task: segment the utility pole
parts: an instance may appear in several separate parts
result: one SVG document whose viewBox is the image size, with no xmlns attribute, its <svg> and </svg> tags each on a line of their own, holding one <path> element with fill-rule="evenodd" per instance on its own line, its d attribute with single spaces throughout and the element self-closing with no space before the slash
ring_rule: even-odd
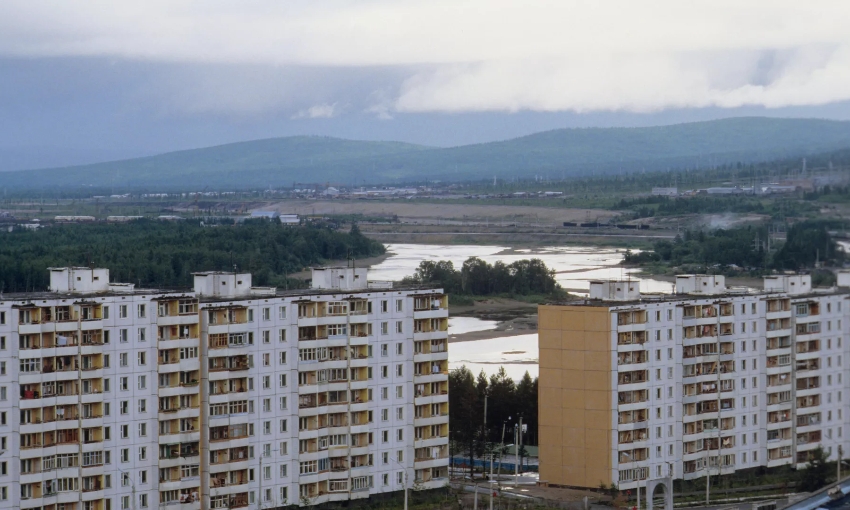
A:
<svg viewBox="0 0 850 510">
<path fill-rule="evenodd" d="M 492 486 L 493 472 L 493 467 L 494 463 L 493 460 L 494 454 L 491 449 L 490 456 L 491 456 L 490 461 L 490 478 L 488 483 L 489 505 L 489 510 L 493 510 L 493 490 Z"/>
<path fill-rule="evenodd" d="M 405 469 L 404 478 L 405 489 L 404 494 L 404 510 L 408 510 L 408 473 L 407 469 Z"/>
<path fill-rule="evenodd" d="M 519 485 L 519 468 L 520 458 L 519 453 L 522 448 L 522 415 L 519 418 L 519 426 L 516 432 L 516 439 L 514 442 L 514 448 L 516 455 L 516 459 L 514 459 L 514 470 L 515 476 L 514 485 Z"/>
<path fill-rule="evenodd" d="M 515 460 L 515 486 L 518 485 L 519 465 L 519 452 L 518 441 L 519 429 L 515 425 L 514 436 Z"/>
<path fill-rule="evenodd" d="M 484 406 L 484 418 L 483 416 L 484 423 L 483 428 L 482 439 L 484 442 L 486 448 L 487 440 L 487 412 L 488 396 L 485 391 Z M 491 453 L 491 480 L 492 478 L 492 451 Z M 486 479 L 486 463 L 484 466 L 485 476 Z M 473 482 L 474 480 L 474 467 L 473 469 Z"/>
<path fill-rule="evenodd" d="M 638 473 L 637 479 L 636 498 L 637 500 L 636 509 L 639 510 L 641 509 L 640 490 L 641 478 L 641 471 L 639 468 Z"/>
</svg>

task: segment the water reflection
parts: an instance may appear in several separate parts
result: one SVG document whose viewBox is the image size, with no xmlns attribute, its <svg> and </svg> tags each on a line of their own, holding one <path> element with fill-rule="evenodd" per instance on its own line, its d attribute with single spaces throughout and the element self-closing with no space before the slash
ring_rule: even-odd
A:
<svg viewBox="0 0 850 510">
<path fill-rule="evenodd" d="M 476 376 L 482 369 L 488 376 L 498 371 L 500 366 L 504 367 L 508 375 L 516 381 L 520 380 L 526 371 L 533 377 L 537 377 L 539 372 L 538 335 L 532 334 L 463 342 L 452 342 L 449 347 L 449 361 L 450 369 L 456 369 L 465 364 Z"/>
<path fill-rule="evenodd" d="M 498 325 L 498 321 L 484 320 L 472 317 L 455 316 L 457 317 L 449 317 L 448 326 L 449 335 L 452 336 L 473 332 L 481 331 L 485 331 L 493 329 Z"/>
<path fill-rule="evenodd" d="M 417 244 L 388 244 L 387 249 L 394 254 L 380 263 L 370 268 L 370 278 L 380 280 L 400 280 L 405 277 L 413 275 L 420 262 L 427 260 L 450 260 L 458 269 L 468 257 L 476 256 L 492 264 L 498 261 L 508 264 L 522 259 L 539 258 L 550 268 L 556 270 L 556 279 L 561 286 L 579 294 L 586 293 L 589 286 L 589 281 L 596 279 L 632 279 L 641 282 L 641 292 L 672 292 L 673 287 L 672 283 L 636 276 L 637 269 L 618 266 L 623 257 L 623 251 L 611 248 L 573 246 L 547 247 L 528 249 L 512 249 L 508 247 L 495 245 L 439 245 Z"/>
</svg>

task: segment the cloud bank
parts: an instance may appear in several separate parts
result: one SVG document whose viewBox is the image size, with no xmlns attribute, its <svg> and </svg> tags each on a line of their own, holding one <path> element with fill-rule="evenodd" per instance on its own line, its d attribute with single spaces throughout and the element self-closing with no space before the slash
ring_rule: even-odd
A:
<svg viewBox="0 0 850 510">
<path fill-rule="evenodd" d="M 850 13 L 844 0 L 807 3 L 786 0 L 738 2 L 723 0 L 682 2 L 667 0 L 646 1 L 602 0 L 595 1 L 409 0 L 402 2 L 379 0 L 309 2 L 300 0 L 228 2 L 222 0 L 121 2 L 99 0 L 86 2 L 6 0 L 0 4 L 0 56 L 25 59 L 52 57 L 98 57 L 169 64 L 206 64 L 268 68 L 272 78 L 281 68 L 289 73 L 318 68 L 339 70 L 322 74 L 321 93 L 311 94 L 307 104 L 294 105 L 291 96 L 304 93 L 276 86 L 270 77 L 262 88 L 270 90 L 262 108 L 291 108 L 293 118 L 329 118 L 340 114 L 339 104 L 358 104 L 350 97 L 352 69 L 358 70 L 361 108 L 385 119 L 402 112 L 573 111 L 619 111 L 644 112 L 675 108 L 763 106 L 770 108 L 826 104 L 850 99 Z M 249 98 L 234 102 L 233 84 L 206 83 L 200 96 L 210 100 L 191 108 L 204 109 L 220 103 L 238 112 L 259 109 Z M 366 86 L 370 70 L 394 69 L 395 80 Z"/>
</svg>

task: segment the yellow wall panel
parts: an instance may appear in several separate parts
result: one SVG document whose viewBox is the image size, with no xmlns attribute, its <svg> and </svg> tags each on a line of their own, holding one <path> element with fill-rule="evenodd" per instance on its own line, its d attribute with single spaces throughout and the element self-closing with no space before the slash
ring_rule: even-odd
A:
<svg viewBox="0 0 850 510">
<path fill-rule="evenodd" d="M 585 410 L 585 422 L 587 428 L 602 429 L 610 429 L 612 421 L 611 410 Z"/>
<path fill-rule="evenodd" d="M 538 308 L 538 330 L 561 330 L 561 307 L 545 305 L 540 305 Z"/>
<path fill-rule="evenodd" d="M 586 409 L 601 410 L 611 410 L 610 399 L 610 392 L 608 391 L 585 390 L 586 398 Z"/>
<path fill-rule="evenodd" d="M 560 367 L 556 368 L 546 368 L 542 366 L 539 369 L 539 382 L 540 386 L 544 386 L 542 381 L 547 381 L 544 387 L 551 388 L 562 388 L 562 371 Z"/>
<path fill-rule="evenodd" d="M 568 428 L 584 429 L 586 425 L 586 416 L 587 412 L 583 409 L 572 407 L 574 408 L 568 408 L 566 407 L 562 409 L 561 426 Z"/>
<path fill-rule="evenodd" d="M 561 340 L 561 332 L 554 330 L 540 330 L 538 333 L 538 343 L 539 349 L 562 349 Z M 541 364 L 543 361 L 541 358 Z"/>
<path fill-rule="evenodd" d="M 584 411 L 586 407 L 586 403 L 585 400 L 586 396 L 584 391 L 572 390 L 565 390 L 562 395 L 562 408 L 564 409 L 579 410 Z"/>
<path fill-rule="evenodd" d="M 577 370 L 564 370 L 561 375 L 562 387 L 567 390 L 584 390 L 584 372 Z"/>
<path fill-rule="evenodd" d="M 577 306 L 540 306 L 539 310 L 540 386 L 539 418 L 540 424 L 540 463 L 541 479 L 560 485 L 597 487 L 600 482 L 610 483 L 611 432 L 611 372 L 610 311 L 603 307 Z"/>
</svg>

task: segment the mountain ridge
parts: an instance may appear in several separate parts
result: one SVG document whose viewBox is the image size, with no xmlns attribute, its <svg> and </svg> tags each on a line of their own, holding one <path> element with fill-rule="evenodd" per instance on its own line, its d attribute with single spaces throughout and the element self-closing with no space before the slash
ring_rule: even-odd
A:
<svg viewBox="0 0 850 510">
<path fill-rule="evenodd" d="M 590 128 L 569 128 L 550 130 L 501 141 L 442 148 L 393 141 L 367 141 L 304 135 L 237 142 L 130 159 L 74 166 L 0 173 L 0 185 L 12 189 L 98 186 L 122 189 L 195 189 L 200 185 L 231 189 L 243 189 L 269 185 L 277 187 L 300 183 L 338 182 L 352 185 L 411 182 L 525 178 L 541 175 L 556 177 L 586 174 L 662 170 L 673 168 L 697 168 L 736 162 L 747 163 L 798 156 L 850 147 L 850 122 L 818 119 L 783 119 L 759 117 L 738 117 L 726 119 L 648 127 Z"/>
</svg>

